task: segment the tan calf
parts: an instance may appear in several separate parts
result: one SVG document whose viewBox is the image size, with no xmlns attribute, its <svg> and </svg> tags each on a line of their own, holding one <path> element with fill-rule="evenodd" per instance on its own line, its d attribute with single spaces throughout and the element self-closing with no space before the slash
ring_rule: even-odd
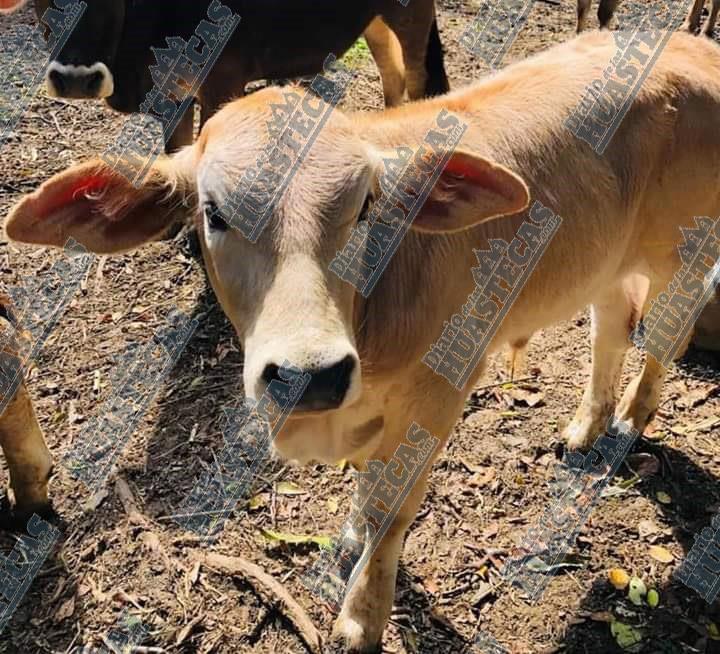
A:
<svg viewBox="0 0 720 654">
<path fill-rule="evenodd" d="M 664 372 L 651 359 L 616 407 L 616 390 L 631 328 L 640 310 L 632 281 L 642 276 L 654 298 L 680 266 L 677 248 L 681 226 L 691 226 L 695 215 L 720 216 L 720 49 L 711 42 L 676 33 L 659 59 L 602 157 L 566 129 L 564 121 L 616 52 L 611 34 L 595 31 L 508 68 L 486 80 L 443 97 L 375 114 L 333 114 L 279 201 L 255 245 L 229 226 L 217 212 L 239 179 L 267 146 L 271 104 L 282 102 L 282 90 L 270 88 L 228 105 L 206 124 L 196 145 L 154 165 L 150 179 L 139 191 L 98 161 L 72 166 L 16 205 L 5 226 L 11 239 L 61 248 L 70 236 L 99 254 L 130 250 L 156 238 L 184 210 L 182 200 L 197 200 L 196 221 L 211 282 L 243 345 L 245 394 L 257 399 L 285 359 L 312 373 L 309 396 L 303 398 L 274 444 L 282 456 L 304 462 L 348 459 L 361 468 L 369 457 L 389 460 L 413 420 L 443 440 L 448 437 L 484 367 L 480 363 L 461 393 L 420 361 L 443 330 L 443 322 L 462 306 L 474 288 L 475 248 L 486 248 L 491 237 L 510 241 L 528 214 L 529 201 L 541 201 L 564 221 L 494 338 L 491 349 L 523 341 L 535 331 L 592 305 L 592 367 L 590 383 L 567 433 L 573 447 L 589 447 L 613 412 L 641 431 L 657 408 Z M 446 126 L 461 120 L 469 124 L 461 143 L 368 300 L 327 270 L 376 193 L 384 157 L 395 155 L 397 146 L 416 148 L 441 117 Z M 392 606 L 398 562 L 405 533 L 415 516 L 425 491 L 425 475 L 414 488 L 345 601 L 335 629 L 351 650 L 370 651 L 379 644 Z"/>
<path fill-rule="evenodd" d="M 9 386 L 12 397 L 8 402 L 3 394 L 8 387 L 7 380 L 15 378 L 19 363 L 16 346 L 16 328 L 11 310 L 9 298 L 0 292 L 0 444 L 8 464 L 11 485 L 14 495 L 16 512 L 21 516 L 34 512 L 43 513 L 48 509 L 48 480 L 52 465 L 52 460 L 39 425 L 28 393 L 21 377 L 18 382 Z"/>
</svg>

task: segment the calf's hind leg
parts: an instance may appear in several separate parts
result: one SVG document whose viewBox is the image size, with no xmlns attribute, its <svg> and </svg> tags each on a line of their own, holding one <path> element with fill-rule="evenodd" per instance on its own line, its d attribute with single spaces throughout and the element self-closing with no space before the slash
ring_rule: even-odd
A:
<svg viewBox="0 0 720 654">
<path fill-rule="evenodd" d="M 659 406 L 663 382 L 667 374 L 667 369 L 653 356 L 648 354 L 642 372 L 629 383 L 617 408 L 617 416 L 641 433 L 652 420 Z M 687 349 L 692 336 L 692 329 L 684 336 L 680 336 L 675 359 L 681 358 Z M 649 310 L 650 300 L 666 288 L 666 283 L 654 282 L 645 305 L 645 313 Z"/>
<path fill-rule="evenodd" d="M 629 337 L 634 319 L 639 313 L 639 307 L 635 304 L 622 283 L 616 283 L 595 300 L 591 308 L 592 322 L 591 334 L 592 344 L 592 364 L 591 379 L 586 387 L 582 401 L 564 434 L 569 449 L 589 449 L 598 435 L 603 431 L 608 417 L 613 413 L 616 399 L 616 390 L 622 369 L 625 354 L 630 345 Z"/>
<path fill-rule="evenodd" d="M 0 417 L 0 444 L 8 464 L 10 476 L 10 484 L 13 490 L 17 511 L 24 513 L 43 513 L 49 508 L 48 491 L 48 481 L 52 467 L 52 459 L 36 417 L 29 395 L 24 384 L 21 384 L 4 412 Z"/>
</svg>

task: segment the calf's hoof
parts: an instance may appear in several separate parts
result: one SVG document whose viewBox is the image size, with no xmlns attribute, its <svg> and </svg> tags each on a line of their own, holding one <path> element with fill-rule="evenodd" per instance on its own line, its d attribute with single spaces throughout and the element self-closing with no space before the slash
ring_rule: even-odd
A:
<svg viewBox="0 0 720 654">
<path fill-rule="evenodd" d="M 376 654 L 381 652 L 382 631 L 377 635 L 375 630 L 370 630 L 356 620 L 345 615 L 343 610 L 337 619 L 333 628 L 332 641 L 329 651 L 338 654 Z"/>
<path fill-rule="evenodd" d="M 0 502 L 0 529 L 7 531 L 14 531 L 25 532 L 27 529 L 27 525 L 32 515 L 36 514 L 41 518 L 49 521 L 57 519 L 57 515 L 50 501 L 39 502 L 11 505 L 9 500 L 6 495 Z"/>
<path fill-rule="evenodd" d="M 600 434 L 604 433 L 605 422 L 592 419 L 589 415 L 578 417 L 577 414 L 563 432 L 562 435 L 567 445 L 568 451 L 589 451 Z"/>
<path fill-rule="evenodd" d="M 631 381 L 617 407 L 616 417 L 641 434 L 653 419 L 659 404 L 659 397 L 658 388 L 640 384 L 639 378 Z"/>
</svg>

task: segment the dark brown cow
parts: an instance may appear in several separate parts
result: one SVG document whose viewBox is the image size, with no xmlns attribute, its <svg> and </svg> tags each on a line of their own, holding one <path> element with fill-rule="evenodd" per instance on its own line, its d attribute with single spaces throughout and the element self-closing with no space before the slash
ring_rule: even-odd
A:
<svg viewBox="0 0 720 654">
<path fill-rule="evenodd" d="M 224 7 L 241 17 L 240 22 L 199 92 L 203 123 L 224 102 L 243 94 L 247 83 L 254 80 L 286 78 L 318 73 L 329 52 L 341 57 L 364 32 L 381 73 L 386 105 L 399 105 L 406 90 L 411 99 L 442 94 L 449 89 L 444 69 L 442 48 L 435 18 L 434 0 L 412 0 L 406 7 L 397 0 L 367 0 L 344 3 L 334 0 L 223 0 Z M 50 65 L 47 79 L 49 95 L 73 98 L 104 98 L 113 109 L 135 113 L 154 85 L 148 69 L 155 62 L 150 47 L 167 47 L 166 37 L 179 36 L 188 41 L 202 20 L 207 18 L 210 2 L 154 0 L 86 0 L 88 6 L 78 25 L 57 57 Z M 193 130 L 192 112 L 188 111 L 171 139 L 169 150 L 191 142 Z M 39 17 L 52 4 L 52 0 L 34 0 Z"/>
</svg>

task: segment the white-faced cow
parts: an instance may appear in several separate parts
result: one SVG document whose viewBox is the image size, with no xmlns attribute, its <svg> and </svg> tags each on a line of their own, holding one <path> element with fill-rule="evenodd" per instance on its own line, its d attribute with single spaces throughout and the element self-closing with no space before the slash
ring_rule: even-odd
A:
<svg viewBox="0 0 720 654">
<path fill-rule="evenodd" d="M 649 281 L 649 299 L 663 290 L 681 264 L 677 247 L 681 226 L 694 227 L 694 216 L 720 216 L 717 180 L 720 163 L 720 48 L 681 32 L 671 37 L 602 156 L 566 128 L 565 121 L 616 51 L 609 32 L 592 32 L 507 68 L 484 81 L 445 96 L 373 114 L 334 113 L 300 165 L 255 244 L 227 225 L 218 212 L 242 175 L 268 146 L 271 105 L 283 101 L 283 91 L 272 87 L 227 105 L 206 123 L 196 144 L 156 163 L 147 182 L 138 190 L 98 160 L 74 166 L 50 179 L 13 209 L 5 225 L 10 239 L 60 248 L 71 237 L 98 253 L 128 251 L 156 238 L 196 197 L 196 220 L 210 279 L 245 351 L 244 384 L 248 397 L 259 398 L 278 366 L 287 359 L 310 373 L 311 403 L 302 399 L 274 443 L 280 455 L 303 462 L 349 460 L 361 468 L 368 459 L 389 460 L 413 422 L 446 440 L 484 368 L 480 363 L 460 392 L 420 361 L 473 290 L 474 251 L 498 237 L 510 242 L 537 199 L 564 220 L 494 337 L 491 350 L 527 336 L 592 304 L 592 377 L 568 431 L 571 448 L 589 448 L 613 413 L 641 431 L 657 409 L 665 370 L 652 356 L 617 404 L 616 392 L 633 322 L 642 311 L 624 290 L 627 279 L 640 274 Z M 442 114 L 446 126 L 463 120 L 470 127 L 368 299 L 328 270 L 376 193 L 386 157 L 396 157 L 397 147 L 417 148 Z M 351 650 L 371 651 L 380 641 L 390 613 L 403 538 L 420 505 L 426 487 L 424 472 L 345 599 L 335 630 Z"/>
<path fill-rule="evenodd" d="M 411 100 L 446 93 L 449 88 L 443 62 L 443 54 L 435 17 L 434 0 L 413 0 L 405 6 L 397 0 L 362 0 L 345 3 L 332 0 L 224 0 L 222 9 L 213 10 L 220 15 L 231 10 L 240 17 L 240 22 L 198 93 L 204 122 L 222 103 L 242 95 L 248 82 L 262 78 L 275 79 L 314 74 L 322 71 L 324 60 L 330 52 L 339 57 L 364 33 L 381 74 L 386 105 L 400 104 L 406 90 Z M 88 7 L 65 45 L 48 69 L 47 82 L 49 95 L 71 98 L 104 98 L 112 108 L 122 112 L 136 112 L 154 85 L 148 67 L 155 62 L 150 46 L 166 48 L 165 38 L 179 36 L 188 41 L 207 14 L 210 1 L 165 3 L 155 0 L 86 0 Z M 192 141 L 193 125 L 192 112 L 187 112 L 168 144 L 169 151 Z M 34 0 L 39 17 L 52 5 L 52 0 Z"/>
<path fill-rule="evenodd" d="M 52 466 L 52 460 L 39 425 L 28 393 L 22 379 L 21 362 L 18 356 L 18 339 L 23 337 L 17 333 L 18 326 L 14 318 L 9 298 L 0 291 L 0 444 L 8 464 L 11 486 L 15 500 L 15 511 L 19 520 L 35 512 L 40 513 L 46 512 L 49 507 L 48 494 L 48 481 Z"/>
</svg>

